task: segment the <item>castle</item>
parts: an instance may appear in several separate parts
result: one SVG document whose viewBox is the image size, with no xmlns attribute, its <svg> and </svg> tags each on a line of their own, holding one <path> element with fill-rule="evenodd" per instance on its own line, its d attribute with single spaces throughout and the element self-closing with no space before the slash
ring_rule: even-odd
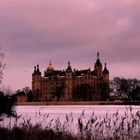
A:
<svg viewBox="0 0 140 140">
<path fill-rule="evenodd" d="M 55 70 L 50 61 L 48 68 L 44 71 L 44 75 L 43 77 L 40 71 L 39 65 L 38 65 L 34 67 L 34 71 L 32 75 L 32 86 L 33 100 L 36 101 L 43 101 L 41 102 L 48 101 L 94 101 L 107 100 L 109 97 L 109 72 L 105 62 L 104 69 L 100 60 L 99 53 L 97 53 L 97 59 L 94 65 L 94 69 L 92 71 L 91 69 L 79 70 L 72 69 L 70 62 L 68 62 L 68 66 L 67 66 L 66 70 Z"/>
</svg>

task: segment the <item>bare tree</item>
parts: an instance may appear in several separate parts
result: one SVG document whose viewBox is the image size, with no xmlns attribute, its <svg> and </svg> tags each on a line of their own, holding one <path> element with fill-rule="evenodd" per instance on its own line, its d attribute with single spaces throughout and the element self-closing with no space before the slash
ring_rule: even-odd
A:
<svg viewBox="0 0 140 140">
<path fill-rule="evenodd" d="M 1 51 L 1 47 L 0 50 L 0 85 L 1 85 L 3 77 L 3 69 L 5 68 L 5 64 L 3 63 L 4 55 Z"/>
<path fill-rule="evenodd" d="M 120 96 L 126 97 L 124 98 L 128 101 L 140 101 L 140 80 L 136 79 L 126 79 L 122 77 L 123 78 L 117 77 L 116 77 L 111 81 L 110 85 L 113 95 Z"/>
<path fill-rule="evenodd" d="M 4 113 L 5 115 L 10 116 L 15 116 L 15 114 L 13 108 L 15 101 L 14 96 L 6 95 L 5 95 L 4 91 L 1 91 L 0 89 L 0 119 Z M 2 82 L 3 76 L 3 69 L 5 68 L 5 64 L 3 62 L 4 55 L 1 51 L 1 47 L 0 50 L 0 87 Z"/>
</svg>

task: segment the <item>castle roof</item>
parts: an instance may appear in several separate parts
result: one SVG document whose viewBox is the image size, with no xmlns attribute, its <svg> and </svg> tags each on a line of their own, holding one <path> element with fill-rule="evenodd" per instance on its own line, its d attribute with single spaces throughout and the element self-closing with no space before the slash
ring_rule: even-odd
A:
<svg viewBox="0 0 140 140">
<path fill-rule="evenodd" d="M 44 74 L 46 75 L 43 76 L 47 77 L 52 76 L 65 76 L 65 72 L 60 70 L 52 70 L 54 71 L 50 71 Z"/>
<path fill-rule="evenodd" d="M 32 75 L 33 76 L 37 75 L 41 75 L 41 73 L 39 69 L 39 65 L 36 66 L 38 67 L 34 66 L 34 71 Z"/>
<path fill-rule="evenodd" d="M 106 66 L 106 62 L 105 64 L 105 68 L 104 66 L 103 74 L 109 74 L 109 72 Z"/>
<path fill-rule="evenodd" d="M 54 71 L 54 69 L 51 63 L 51 60 L 47 68 L 47 71 Z"/>
<path fill-rule="evenodd" d="M 99 51 L 97 54 L 97 59 L 95 65 L 96 66 L 100 66 L 101 64 L 99 57 Z"/>
<path fill-rule="evenodd" d="M 69 60 L 68 62 L 68 66 L 66 70 L 67 71 L 72 71 L 72 70 Z"/>
</svg>

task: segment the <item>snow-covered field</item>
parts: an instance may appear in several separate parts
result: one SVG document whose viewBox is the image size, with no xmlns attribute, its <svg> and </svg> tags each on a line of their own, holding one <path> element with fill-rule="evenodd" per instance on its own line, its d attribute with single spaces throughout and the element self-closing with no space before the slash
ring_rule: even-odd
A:
<svg viewBox="0 0 140 140">
<path fill-rule="evenodd" d="M 109 105 L 104 105 L 86 106 L 70 105 L 67 105 L 63 106 L 17 106 L 15 109 L 18 115 L 21 115 L 21 118 L 31 118 L 34 123 L 40 122 L 43 117 L 49 114 L 47 120 L 55 119 L 59 118 L 62 121 L 64 121 L 67 113 L 67 115 L 73 114 L 72 115 L 74 118 L 74 120 L 77 120 L 80 116 L 84 110 L 84 112 L 85 116 L 88 120 L 94 111 L 95 116 L 100 117 L 104 117 L 108 112 L 108 115 L 112 115 L 114 113 L 118 111 L 121 116 L 122 114 L 122 117 L 128 108 L 129 111 L 129 106 L 123 106 L 115 105 L 117 106 Z M 134 112 L 134 113 L 139 110 L 140 110 L 140 106 L 131 106 L 132 108 L 132 112 Z"/>
<path fill-rule="evenodd" d="M 130 109 L 130 106 L 120 105 L 86 105 L 88 106 L 80 105 L 67 105 L 63 106 L 59 105 L 60 106 L 16 106 L 15 109 L 18 115 L 22 115 L 22 117 L 32 118 L 39 116 L 37 115 L 43 116 L 45 114 L 49 114 L 49 117 L 54 119 L 59 117 L 59 118 L 63 120 L 67 113 L 67 115 L 72 113 L 74 117 L 75 118 L 79 117 L 82 113 L 84 111 L 85 116 L 90 117 L 93 112 L 94 112 L 95 116 L 100 116 L 102 117 L 106 115 L 107 112 L 109 116 L 110 115 L 111 115 L 117 111 L 118 111 L 120 115 L 124 115 L 124 111 L 125 112 Z M 140 110 L 140 106 L 131 106 L 132 110 L 133 113 L 138 112 L 136 111 Z"/>
<path fill-rule="evenodd" d="M 132 107 L 132 113 L 134 113 L 140 110 L 140 106 L 132 106 L 114 105 L 90 105 L 86 106 L 82 105 L 67 105 L 63 106 L 59 105 L 60 106 L 16 106 L 15 109 L 17 113 L 20 117 L 16 122 L 19 124 L 25 122 L 23 123 L 27 123 L 27 120 L 30 120 L 30 123 L 34 124 L 39 123 L 41 123 L 43 127 L 44 126 L 48 125 L 49 122 L 52 122 L 52 126 L 56 121 L 59 117 L 60 122 L 63 123 L 66 121 L 70 121 L 67 123 L 73 123 L 72 126 L 76 125 L 78 121 L 78 119 L 82 114 L 82 116 L 86 122 L 92 115 L 94 111 L 94 116 L 97 116 L 98 119 L 105 117 L 106 115 L 111 116 L 118 111 L 119 116 L 124 116 L 126 111 L 129 114 Z M 15 123 L 15 119 L 7 118 L 9 119 L 5 119 L 1 124 L 9 126 L 11 126 Z M 66 119 L 69 118 L 69 120 Z"/>
</svg>

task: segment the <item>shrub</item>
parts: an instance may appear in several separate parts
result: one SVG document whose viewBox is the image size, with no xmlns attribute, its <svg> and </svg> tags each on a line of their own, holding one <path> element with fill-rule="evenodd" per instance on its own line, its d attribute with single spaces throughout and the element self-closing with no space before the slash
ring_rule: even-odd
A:
<svg viewBox="0 0 140 140">
<path fill-rule="evenodd" d="M 15 101 L 14 96 L 4 95 L 4 94 L 1 90 L 0 93 L 0 118 L 2 115 L 11 116 L 15 116 L 15 112 L 14 112 L 13 108 Z"/>
</svg>

